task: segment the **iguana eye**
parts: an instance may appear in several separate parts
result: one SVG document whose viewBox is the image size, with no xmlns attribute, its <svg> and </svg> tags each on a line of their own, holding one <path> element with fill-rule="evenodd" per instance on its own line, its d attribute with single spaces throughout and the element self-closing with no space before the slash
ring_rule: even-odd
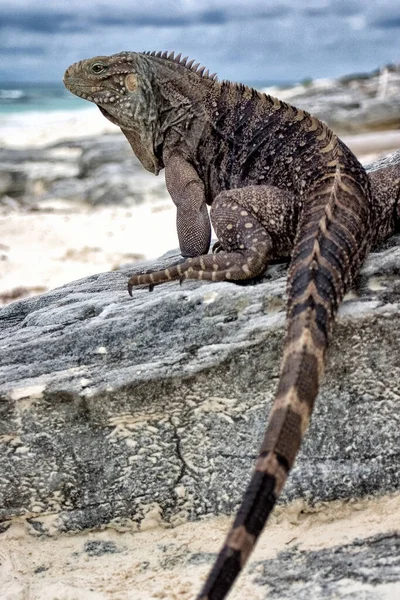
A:
<svg viewBox="0 0 400 600">
<path fill-rule="evenodd" d="M 94 63 L 91 67 L 91 72 L 94 74 L 100 74 L 106 71 L 108 67 L 102 63 Z"/>
</svg>

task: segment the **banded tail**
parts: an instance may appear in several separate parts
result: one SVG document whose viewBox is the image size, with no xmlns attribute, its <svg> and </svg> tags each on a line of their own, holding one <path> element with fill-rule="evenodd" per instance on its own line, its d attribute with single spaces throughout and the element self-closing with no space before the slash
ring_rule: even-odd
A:
<svg viewBox="0 0 400 600">
<path fill-rule="evenodd" d="M 371 237 L 371 195 L 367 176 L 355 158 L 330 130 L 325 127 L 320 143 L 327 159 L 325 172 L 314 186 L 305 204 L 295 243 L 288 280 L 288 299 L 287 328 L 279 385 L 253 475 L 226 541 L 197 600 L 223 600 L 249 557 L 284 485 L 308 425 L 325 366 L 325 357 L 329 334 L 339 303 L 368 251 Z"/>
</svg>

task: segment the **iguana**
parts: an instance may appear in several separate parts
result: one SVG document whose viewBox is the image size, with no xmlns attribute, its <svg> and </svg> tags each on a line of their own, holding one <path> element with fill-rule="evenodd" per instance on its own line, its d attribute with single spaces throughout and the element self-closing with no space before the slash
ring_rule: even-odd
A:
<svg viewBox="0 0 400 600">
<path fill-rule="evenodd" d="M 307 427 L 324 370 L 327 345 L 335 314 L 344 294 L 350 287 L 371 246 L 399 228 L 400 168 L 395 166 L 374 173 L 369 177 L 353 154 L 329 127 L 306 112 L 241 84 L 218 80 L 202 67 L 179 54 L 122 52 L 111 56 L 100 56 L 73 64 L 65 72 L 64 83 L 72 93 L 96 104 L 105 117 L 120 127 L 143 166 L 156 175 L 165 167 L 166 186 L 177 208 L 177 228 L 180 247 L 184 260 L 164 270 L 131 276 L 127 288 L 142 284 L 153 285 L 172 280 L 190 278 L 215 281 L 241 281 L 259 276 L 272 260 L 290 256 L 288 280 L 287 326 L 280 377 L 274 402 L 253 475 L 226 541 L 199 596 L 198 600 L 221 600 L 225 597 L 249 556 L 284 485 Z M 218 241 L 214 254 L 209 254 L 211 230 L 207 204 Z"/>
</svg>

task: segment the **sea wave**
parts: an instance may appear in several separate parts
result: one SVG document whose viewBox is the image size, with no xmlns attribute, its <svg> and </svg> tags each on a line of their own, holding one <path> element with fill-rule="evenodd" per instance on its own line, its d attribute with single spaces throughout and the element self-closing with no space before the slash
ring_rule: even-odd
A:
<svg viewBox="0 0 400 600">
<path fill-rule="evenodd" d="M 36 126 L 37 124 L 42 125 L 55 125 L 67 122 L 71 120 L 78 120 L 86 115 L 90 112 L 97 114 L 98 110 L 96 106 L 92 104 L 87 103 L 78 109 L 68 110 L 50 110 L 46 111 L 36 110 L 29 110 L 22 112 L 0 113 L 0 125 L 12 125 L 24 127 Z"/>
<path fill-rule="evenodd" d="M 13 102 L 27 98 L 27 94 L 21 90 L 4 90 L 0 89 L 0 102 Z"/>
<path fill-rule="evenodd" d="M 62 139 L 77 139 L 89 136 L 118 131 L 117 127 L 105 119 L 94 105 L 86 103 L 88 105 L 77 110 L 27 111 L 8 113 L 0 113 L 0 147 L 33 147 L 54 143 Z"/>
<path fill-rule="evenodd" d="M 84 101 L 72 95 L 60 84 L 23 84 L 17 83 L 11 84 L 3 83 L 0 87 L 0 114 L 22 113 L 30 111 L 45 112 L 69 110 L 79 110 Z"/>
</svg>

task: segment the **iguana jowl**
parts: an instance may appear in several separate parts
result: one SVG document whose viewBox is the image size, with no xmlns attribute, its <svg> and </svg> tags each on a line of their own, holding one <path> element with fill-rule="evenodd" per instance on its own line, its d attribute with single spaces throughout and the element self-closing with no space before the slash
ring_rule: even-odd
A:
<svg viewBox="0 0 400 600">
<path fill-rule="evenodd" d="M 291 257 L 288 279 L 287 329 L 278 389 L 253 475 L 226 541 L 198 599 L 219 600 L 224 598 L 247 559 L 283 487 L 307 427 L 324 369 L 327 344 L 335 313 L 372 244 L 385 238 L 398 227 L 400 176 L 398 167 L 377 171 L 369 178 L 353 154 L 327 126 L 306 112 L 240 84 L 219 82 L 196 64 L 173 54 L 124 52 L 108 57 L 97 57 L 73 64 L 65 73 L 64 83 L 71 92 L 98 105 L 104 116 L 120 127 L 144 167 L 156 175 L 164 167 L 167 188 L 177 208 L 177 228 L 181 251 L 186 260 L 165 270 L 131 277 L 128 288 L 144 283 L 151 286 L 170 280 L 189 278 L 217 281 L 250 279 L 263 272 L 272 258 Z M 217 252 L 208 255 L 211 233 L 207 204 L 211 206 L 210 216 L 219 242 Z"/>
</svg>

